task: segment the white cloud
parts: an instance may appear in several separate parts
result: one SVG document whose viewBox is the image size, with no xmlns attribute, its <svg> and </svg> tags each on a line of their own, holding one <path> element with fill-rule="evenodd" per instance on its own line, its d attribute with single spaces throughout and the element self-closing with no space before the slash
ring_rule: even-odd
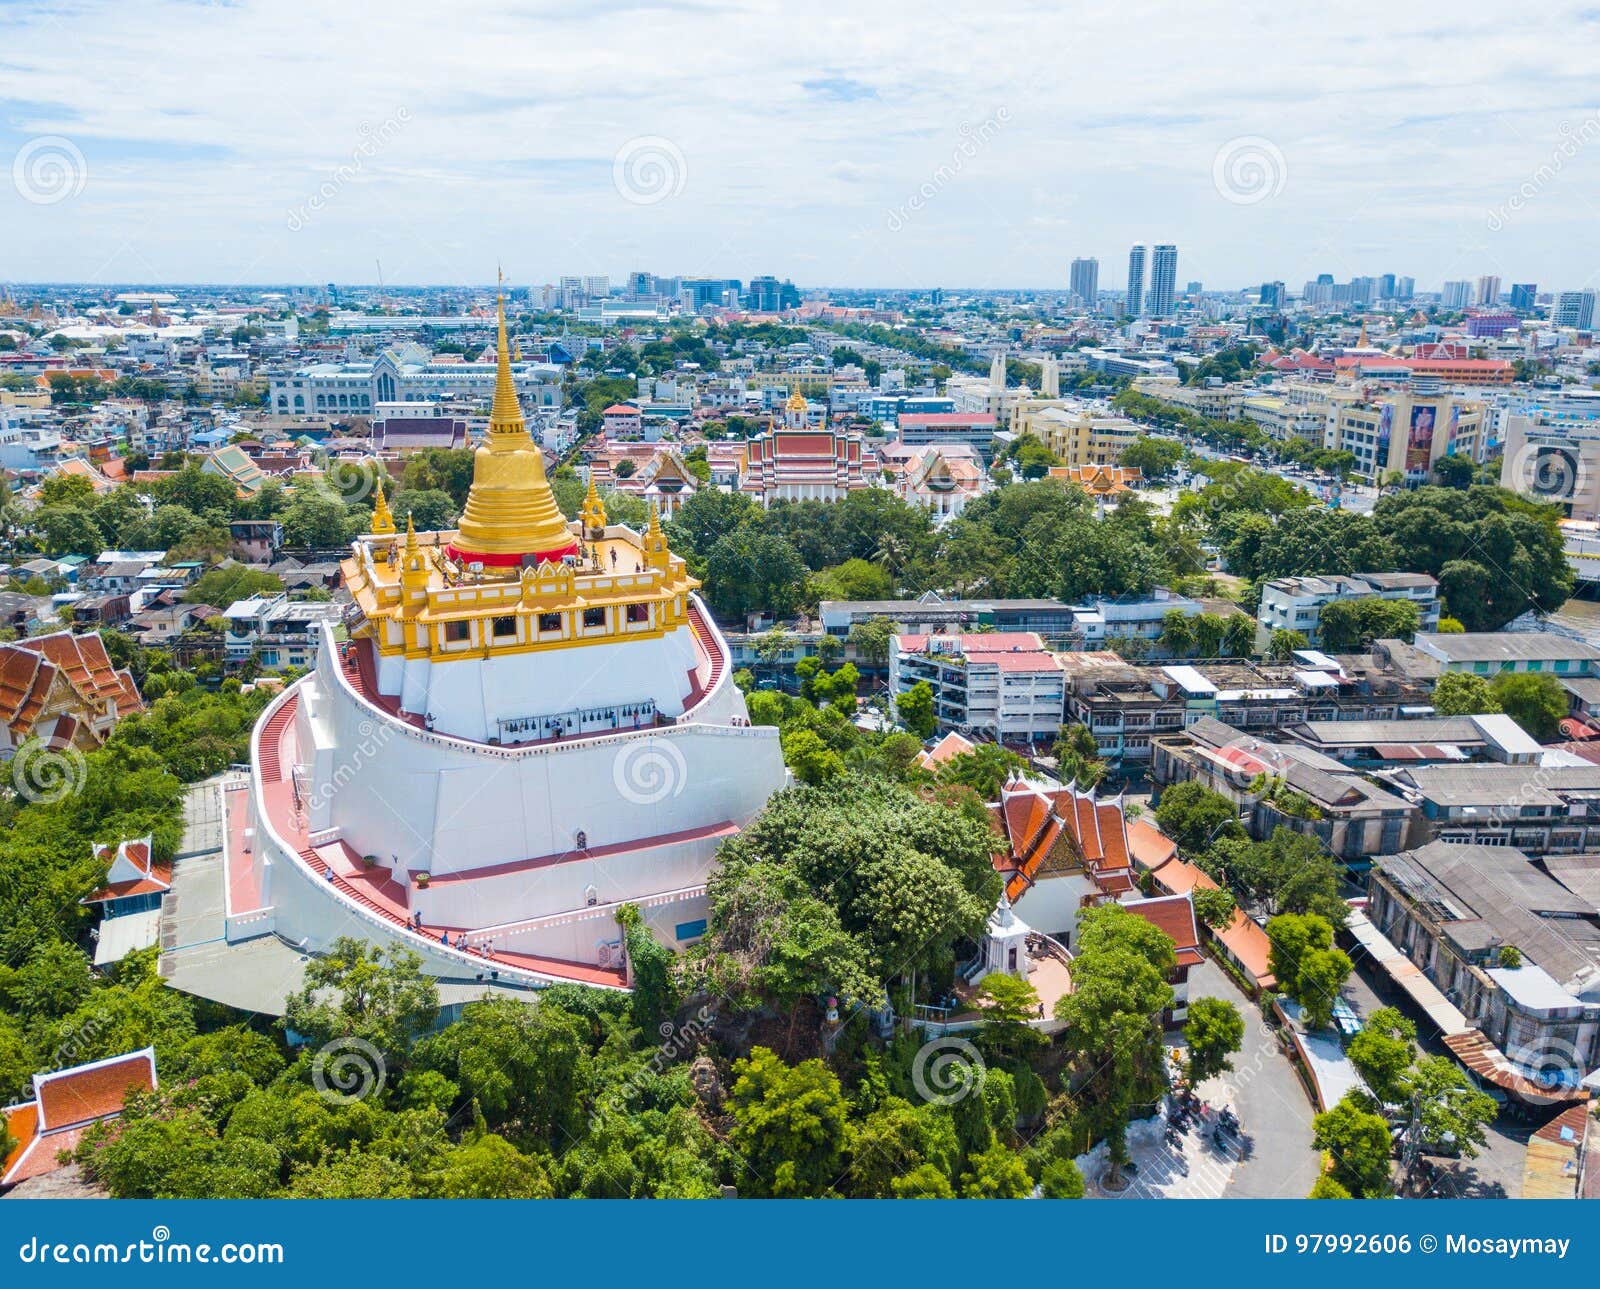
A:
<svg viewBox="0 0 1600 1289">
<path fill-rule="evenodd" d="M 0 161 L 42 133 L 69 137 L 88 160 L 89 182 L 72 200 L 38 207 L 0 188 L 0 277 L 320 282 L 369 278 L 378 255 L 390 281 L 484 281 L 499 260 L 521 281 L 571 272 L 777 273 L 815 284 L 910 285 L 1061 284 L 1072 255 L 1099 254 L 1112 286 L 1132 240 L 1178 242 L 1181 276 L 1224 285 L 1316 274 L 1402 272 L 1432 286 L 1443 276 L 1487 272 L 1552 287 L 1589 279 L 1591 228 L 1600 204 L 1600 138 L 1497 232 L 1487 218 L 1597 106 L 1589 96 L 1600 23 L 1470 0 L 1442 14 L 1362 1 L 1327 10 L 1240 9 L 1225 17 L 1171 1 L 1076 10 L 1047 2 L 932 6 L 896 0 L 849 8 L 776 4 L 543 4 L 530 13 L 480 1 L 318 7 L 139 0 L 72 0 L 0 8 Z M 1281 193 L 1254 206 L 1228 203 L 1211 183 L 1216 151 L 1239 135 L 1269 138 L 1289 165 Z M 687 166 L 681 191 L 654 204 L 625 200 L 613 185 L 612 158 L 640 135 L 669 139 Z M 966 155 L 971 132 L 1003 111 L 1004 125 Z"/>
</svg>

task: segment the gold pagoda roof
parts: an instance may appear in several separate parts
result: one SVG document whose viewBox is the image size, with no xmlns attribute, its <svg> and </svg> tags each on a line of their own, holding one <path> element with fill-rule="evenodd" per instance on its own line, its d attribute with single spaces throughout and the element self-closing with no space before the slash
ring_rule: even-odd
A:
<svg viewBox="0 0 1600 1289">
<path fill-rule="evenodd" d="M 520 564 L 525 556 L 557 560 L 576 551 L 577 545 L 546 478 L 542 450 L 527 430 L 512 378 L 503 294 L 497 300 L 497 375 L 487 435 L 475 455 L 473 480 L 451 552 L 459 561 L 508 565 Z"/>
</svg>

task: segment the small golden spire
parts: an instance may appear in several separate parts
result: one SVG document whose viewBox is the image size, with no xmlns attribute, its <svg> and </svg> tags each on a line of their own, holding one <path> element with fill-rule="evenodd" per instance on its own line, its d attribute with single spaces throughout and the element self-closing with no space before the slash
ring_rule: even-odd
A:
<svg viewBox="0 0 1600 1289">
<path fill-rule="evenodd" d="M 381 483 L 377 488 L 374 506 L 371 531 L 378 535 L 393 535 L 396 531 L 395 521 L 388 506 Z"/>
<path fill-rule="evenodd" d="M 669 564 L 670 555 L 664 534 L 660 524 L 659 509 L 655 503 L 651 503 L 649 523 L 642 542 L 646 566 L 666 570 Z"/>
<path fill-rule="evenodd" d="M 591 474 L 587 494 L 581 512 L 581 522 L 586 537 L 591 540 L 598 540 L 604 538 L 608 519 L 603 502 L 598 493 L 592 474 Z"/>
<path fill-rule="evenodd" d="M 513 362 L 519 364 L 523 362 L 523 355 L 520 344 L 520 337 L 518 337 L 514 343 L 514 348 L 512 358 Z"/>
<path fill-rule="evenodd" d="M 1357 345 L 1358 348 L 1364 349 L 1369 347 L 1367 324 L 1365 319 L 1362 320 Z"/>
<path fill-rule="evenodd" d="M 400 576 L 403 588 L 409 593 L 425 593 L 429 576 L 429 566 L 421 551 L 417 538 L 413 518 L 408 514 L 406 536 Z"/>
</svg>

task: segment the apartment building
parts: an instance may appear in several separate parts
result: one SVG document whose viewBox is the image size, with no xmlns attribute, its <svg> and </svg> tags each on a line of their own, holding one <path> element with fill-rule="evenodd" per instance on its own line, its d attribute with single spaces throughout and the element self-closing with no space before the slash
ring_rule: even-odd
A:
<svg viewBox="0 0 1600 1289">
<path fill-rule="evenodd" d="M 889 665 L 890 693 L 898 695 L 925 681 L 932 687 L 938 732 L 961 731 L 1013 744 L 1046 742 L 1055 739 L 1062 721 L 1065 674 L 1060 660 L 1047 650 L 1037 632 L 936 635 L 906 634 L 892 638 Z"/>
<path fill-rule="evenodd" d="M 1257 649 L 1264 650 L 1275 630 L 1301 631 L 1310 647 L 1320 645 L 1321 611 L 1330 603 L 1371 598 L 1408 601 L 1417 605 L 1421 631 L 1435 632 L 1441 615 L 1437 579 L 1425 574 L 1400 572 L 1350 574 L 1279 578 L 1263 583 L 1258 614 Z"/>
<path fill-rule="evenodd" d="M 1426 704 L 1430 689 L 1387 672 L 1360 673 L 1335 663 L 1332 668 L 1309 665 L 1304 658 L 1291 665 L 1201 661 L 1192 665 L 1128 663 L 1112 653 L 1061 654 L 1068 676 L 1067 719 L 1087 725 L 1095 735 L 1100 756 L 1119 765 L 1136 767 L 1152 760 L 1151 738 L 1179 731 L 1208 716 L 1260 737 L 1306 721 L 1393 719 L 1409 706 Z"/>
</svg>

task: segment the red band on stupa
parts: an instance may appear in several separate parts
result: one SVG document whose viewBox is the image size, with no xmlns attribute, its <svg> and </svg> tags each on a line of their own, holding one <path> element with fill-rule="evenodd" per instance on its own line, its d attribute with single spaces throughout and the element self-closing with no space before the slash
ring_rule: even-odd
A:
<svg viewBox="0 0 1600 1289">
<path fill-rule="evenodd" d="M 525 555 L 518 553 L 476 553 L 451 544 L 445 547 L 451 559 L 462 564 L 480 563 L 487 567 L 521 567 Z M 559 563 L 567 556 L 578 554 L 580 548 L 578 540 L 574 539 L 564 546 L 546 551 L 529 552 L 538 564 L 544 562 Z"/>
</svg>

